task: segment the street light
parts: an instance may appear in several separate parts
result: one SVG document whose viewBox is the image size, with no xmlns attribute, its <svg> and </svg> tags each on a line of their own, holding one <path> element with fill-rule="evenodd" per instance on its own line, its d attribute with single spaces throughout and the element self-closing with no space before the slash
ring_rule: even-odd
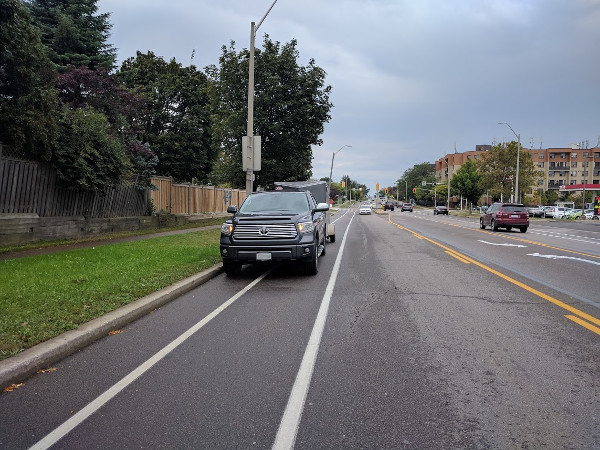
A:
<svg viewBox="0 0 600 450">
<path fill-rule="evenodd" d="M 519 202 L 518 194 L 518 190 L 519 170 L 520 148 L 520 134 L 515 133 L 515 132 L 509 124 L 504 122 L 500 122 L 497 124 L 503 124 L 508 126 L 513 133 L 517 138 L 518 140 L 517 157 L 516 168 L 515 187 L 514 192 L 515 202 Z"/>
<path fill-rule="evenodd" d="M 249 65 L 248 101 L 247 137 L 246 147 L 248 161 L 244 165 L 246 168 L 246 195 L 250 195 L 253 191 L 254 171 L 254 167 L 260 166 L 254 162 L 254 146 L 253 123 L 254 93 L 254 64 L 255 40 L 256 32 L 271 10 L 277 1 L 278 0 L 274 0 L 270 7 L 256 27 L 255 22 L 251 22 L 250 46 Z"/>
<path fill-rule="evenodd" d="M 332 154 L 332 160 L 331 164 L 330 173 L 328 184 L 328 199 L 330 196 L 330 189 L 332 176 L 332 172 L 334 160 L 335 155 L 340 152 L 343 148 L 348 147 L 353 147 L 350 145 L 344 145 Z"/>
</svg>

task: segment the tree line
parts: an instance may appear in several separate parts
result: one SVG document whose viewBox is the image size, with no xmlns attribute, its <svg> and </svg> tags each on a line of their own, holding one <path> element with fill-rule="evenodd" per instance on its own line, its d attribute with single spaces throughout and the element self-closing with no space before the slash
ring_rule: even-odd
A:
<svg viewBox="0 0 600 450">
<path fill-rule="evenodd" d="M 0 142 L 27 157 L 52 164 L 65 186 L 101 192 L 137 173 L 148 186 L 150 174 L 172 176 L 175 180 L 244 188 L 246 175 L 242 170 L 241 137 L 246 134 L 248 59 L 248 49 L 236 50 L 234 41 L 223 47 L 218 63 L 200 70 L 192 64 L 186 67 L 174 59 L 167 61 L 150 51 L 127 58 L 117 68 L 115 48 L 108 42 L 111 28 L 110 13 L 99 13 L 96 0 L 0 0 Z M 311 59 L 306 66 L 298 65 L 297 41 L 281 44 L 265 35 L 262 48 L 255 51 L 255 134 L 262 136 L 262 170 L 256 173 L 256 186 L 267 186 L 276 181 L 296 181 L 310 178 L 312 167 L 312 146 L 323 144 L 320 138 L 333 106 L 328 99 L 332 88 L 325 83 L 325 72 Z"/>
</svg>

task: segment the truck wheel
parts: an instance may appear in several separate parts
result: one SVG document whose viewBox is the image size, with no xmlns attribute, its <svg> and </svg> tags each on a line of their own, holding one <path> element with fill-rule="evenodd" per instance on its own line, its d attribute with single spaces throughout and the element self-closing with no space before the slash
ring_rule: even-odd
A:
<svg viewBox="0 0 600 450">
<path fill-rule="evenodd" d="M 326 235 L 323 239 L 322 245 L 321 256 L 324 256 L 326 253 L 326 246 L 327 242 Z"/>
<path fill-rule="evenodd" d="M 241 274 L 241 264 L 236 262 L 227 262 L 223 261 L 223 266 L 225 274 L 229 277 L 237 276 Z"/>
<path fill-rule="evenodd" d="M 318 257 L 319 259 L 318 250 L 318 243 L 315 243 L 315 244 L 312 250 L 310 259 L 308 262 L 304 263 L 305 265 L 305 271 L 307 275 L 316 275 L 318 272 Z"/>
<path fill-rule="evenodd" d="M 330 238 L 330 243 L 334 243 L 335 241 L 335 235 L 330 235 L 329 240 Z"/>
</svg>

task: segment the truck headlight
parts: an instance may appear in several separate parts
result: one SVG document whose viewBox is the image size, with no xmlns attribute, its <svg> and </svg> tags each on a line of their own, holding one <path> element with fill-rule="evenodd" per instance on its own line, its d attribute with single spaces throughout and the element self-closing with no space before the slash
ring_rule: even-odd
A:
<svg viewBox="0 0 600 450">
<path fill-rule="evenodd" d="M 298 231 L 302 234 L 312 233 L 314 230 L 314 226 L 313 222 L 302 222 L 298 223 Z"/>
<path fill-rule="evenodd" d="M 230 236 L 232 233 L 234 228 L 232 223 L 223 223 L 221 229 L 221 234 L 225 235 L 226 236 Z"/>
</svg>

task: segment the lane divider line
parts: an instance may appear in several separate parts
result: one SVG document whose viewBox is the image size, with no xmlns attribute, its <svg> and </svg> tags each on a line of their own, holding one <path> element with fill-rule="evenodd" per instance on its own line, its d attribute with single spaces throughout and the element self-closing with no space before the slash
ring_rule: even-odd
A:
<svg viewBox="0 0 600 450">
<path fill-rule="evenodd" d="M 96 398 L 62 424 L 31 447 L 34 450 L 47 449 L 56 443 L 98 410 L 160 361 L 166 356 L 173 351 L 227 308 L 251 289 L 255 286 L 274 270 L 274 267 L 269 269 L 248 285 L 174 340 L 124 377 L 119 381 Z"/>
<path fill-rule="evenodd" d="M 313 372 L 333 292 L 340 268 L 343 252 L 350 227 L 356 213 L 354 213 L 349 222 L 343 237 L 337 257 L 316 318 L 304 353 L 303 358 L 279 426 L 272 449 L 279 450 L 289 450 L 293 449 Z"/>
<path fill-rule="evenodd" d="M 467 261 L 529 292 L 574 314 L 579 317 L 599 326 L 600 326 L 600 319 L 597 318 L 578 309 L 559 300 L 533 288 L 486 265 L 480 262 L 458 252 L 438 242 L 424 236 L 418 235 L 423 239 L 433 244 L 442 248 L 447 252 L 451 252 L 459 255 Z M 402 226 L 395 224 L 396 226 L 409 232 L 414 235 L 418 234 Z"/>
</svg>

